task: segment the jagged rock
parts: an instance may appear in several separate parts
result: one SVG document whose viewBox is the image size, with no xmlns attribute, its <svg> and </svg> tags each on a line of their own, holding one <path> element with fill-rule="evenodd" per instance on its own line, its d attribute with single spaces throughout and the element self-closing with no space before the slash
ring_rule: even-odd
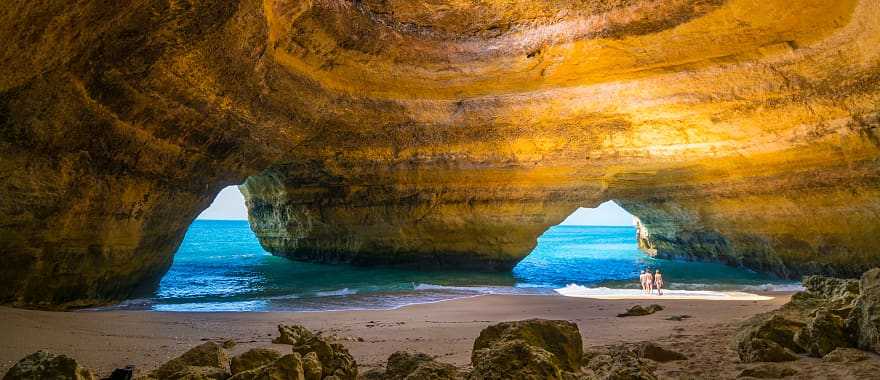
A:
<svg viewBox="0 0 880 380">
<path fill-rule="evenodd" d="M 421 353 L 410 353 L 399 351 L 394 353 L 388 358 L 383 379 L 392 380 L 448 380 L 461 379 L 462 377 L 457 368 L 450 364 L 442 363 L 438 362 L 428 355 Z"/>
<path fill-rule="evenodd" d="M 821 358 L 825 361 L 832 362 L 849 363 L 858 362 L 862 361 L 867 360 L 868 357 L 865 352 L 854 348 L 837 348 Z"/>
<path fill-rule="evenodd" d="M 237 344 L 237 342 L 235 340 L 229 339 L 224 341 L 223 342 L 221 346 L 225 349 L 230 349 L 234 348 Z"/>
<path fill-rule="evenodd" d="M 230 370 L 233 375 L 269 364 L 280 358 L 282 355 L 275 350 L 262 348 L 254 348 L 232 358 L 230 362 Z"/>
<path fill-rule="evenodd" d="M 772 364 L 769 363 L 765 364 L 761 364 L 754 367 L 748 368 L 740 372 L 740 374 L 736 377 L 741 378 L 746 377 L 750 378 L 771 379 L 783 378 L 796 375 L 798 372 L 790 367 L 783 365 L 774 363 Z"/>
<path fill-rule="evenodd" d="M 323 369 L 322 365 L 318 356 L 315 352 L 310 352 L 303 356 L 303 367 L 305 378 L 305 380 L 322 380 Z"/>
<path fill-rule="evenodd" d="M 4 376 L 2 380 L 37 380 L 46 379 L 69 380 L 97 380 L 91 371 L 79 365 L 75 360 L 64 355 L 57 355 L 41 350 L 27 356 L 16 363 Z"/>
<path fill-rule="evenodd" d="M 188 366 L 164 378 L 158 378 L 158 380 L 223 380 L 230 377 L 230 373 L 224 369 L 215 367 L 195 366 Z"/>
<path fill-rule="evenodd" d="M 522 340 L 494 342 L 491 347 L 475 350 L 472 356 L 472 363 L 473 369 L 468 379 L 475 380 L 503 380 L 507 379 L 514 380 L 539 379 L 556 380 L 562 378 L 562 370 L 558 364 L 558 360 L 552 353 L 539 347 L 533 346 Z"/>
<path fill-rule="evenodd" d="M 655 313 L 664 309 L 661 305 L 652 304 L 646 307 L 642 307 L 641 305 L 635 305 L 630 308 L 624 313 L 618 314 L 617 317 L 641 316 L 648 315 Z"/>
<path fill-rule="evenodd" d="M 659 362 L 664 362 L 682 360 L 687 360 L 687 356 L 681 353 L 664 348 L 652 342 L 645 342 L 638 346 L 637 352 L 639 357 L 652 360 Z"/>
<path fill-rule="evenodd" d="M 474 343 L 472 361 L 477 357 L 477 352 L 484 349 L 491 349 L 500 342 L 519 341 L 524 341 L 527 345 L 545 350 L 552 355 L 551 360 L 563 371 L 575 371 L 579 367 L 583 352 L 583 345 L 577 325 L 569 321 L 532 319 L 523 321 L 505 322 L 490 326 L 484 329 Z"/>
<path fill-rule="evenodd" d="M 322 337 L 299 325 L 278 325 L 280 336 L 273 341 L 274 343 L 289 344 L 293 346 L 292 351 L 304 356 L 314 353 L 321 365 L 321 372 L 325 379 L 329 376 L 335 376 L 342 380 L 354 380 L 357 376 L 357 365 L 354 359 L 345 347 L 337 343 L 330 343 Z"/>
<path fill-rule="evenodd" d="M 271 363 L 263 366 L 246 371 L 240 372 L 229 378 L 228 380 L 305 380 L 301 354 L 295 353 L 283 356 Z"/>
<path fill-rule="evenodd" d="M 189 350 L 180 356 L 164 364 L 157 369 L 150 372 L 148 376 L 154 378 L 163 380 L 168 379 L 172 379 L 174 374 L 183 371 L 189 367 L 210 367 L 219 368 L 225 370 L 229 365 L 229 359 L 226 353 L 220 346 L 213 342 L 207 342 Z"/>
<path fill-rule="evenodd" d="M 839 347 L 850 347 L 851 343 L 849 342 L 845 328 L 845 320 L 839 316 L 832 313 L 824 308 L 820 308 L 815 311 L 813 316 L 806 325 L 795 333 L 794 341 L 810 355 L 816 357 L 821 357 Z"/>
<path fill-rule="evenodd" d="M 603 380 L 656 380 L 657 378 L 654 372 L 654 368 L 649 364 L 637 357 L 635 353 L 624 347 L 615 347 L 604 353 L 598 352 L 590 358 L 586 365 L 593 373 L 594 377 Z"/>
<path fill-rule="evenodd" d="M 856 342 L 859 348 L 880 353 L 880 268 L 876 268 L 864 273 L 859 281 L 860 295 L 856 301 L 854 309 L 847 324 L 854 332 Z"/>
<path fill-rule="evenodd" d="M 756 317 L 759 321 L 754 321 L 740 330 L 735 338 L 738 353 L 740 360 L 747 363 L 763 361 L 774 362 L 797 360 L 795 352 L 799 352 L 803 349 L 795 343 L 794 336 L 805 324 L 790 320 L 778 315 L 772 314 Z"/>
<path fill-rule="evenodd" d="M 271 341 L 276 344 L 281 344 L 296 345 L 301 340 L 305 340 L 314 338 L 315 334 L 303 326 L 297 325 L 278 325 L 279 336 Z"/>
<path fill-rule="evenodd" d="M 377 368 L 372 368 L 360 374 L 359 380 L 386 380 L 385 371 L 381 369 Z"/>
</svg>

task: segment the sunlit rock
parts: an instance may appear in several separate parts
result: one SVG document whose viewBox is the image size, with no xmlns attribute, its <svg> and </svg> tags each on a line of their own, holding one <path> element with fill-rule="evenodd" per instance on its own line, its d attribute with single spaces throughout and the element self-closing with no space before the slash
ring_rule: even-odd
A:
<svg viewBox="0 0 880 380">
<path fill-rule="evenodd" d="M 641 220 L 642 244 L 658 257 L 716 261 L 792 277 L 810 272 L 854 276 L 878 264 L 880 121 L 880 3 L 873 0 L 772 0 L 506 1 L 240 1 L 75 3 L 57 0 L 0 4 L 0 216 L 0 303 L 29 307 L 66 308 L 106 304 L 152 289 L 167 269 L 188 225 L 224 186 L 243 183 L 252 225 L 264 248 L 277 255 L 309 261 L 507 270 L 531 251 L 538 235 L 576 209 L 613 199 Z"/>
</svg>

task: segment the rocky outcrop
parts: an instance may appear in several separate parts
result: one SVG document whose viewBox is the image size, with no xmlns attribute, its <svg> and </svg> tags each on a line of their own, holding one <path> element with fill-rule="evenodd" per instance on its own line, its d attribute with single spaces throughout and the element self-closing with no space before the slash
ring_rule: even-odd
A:
<svg viewBox="0 0 880 380">
<path fill-rule="evenodd" d="M 789 276 L 812 273 L 855 276 L 880 263 L 875 247 L 880 227 L 875 221 L 880 197 L 878 80 L 880 71 L 880 6 L 875 0 L 805 1 L 678 0 L 598 1 L 349 1 L 237 0 L 112 2 L 33 1 L 0 4 L 0 195 L 0 303 L 43 308 L 68 308 L 110 303 L 154 287 L 169 265 L 189 223 L 225 185 L 244 183 L 252 227 L 269 252 L 299 260 L 508 270 L 531 250 L 538 235 L 576 209 L 613 199 L 641 219 L 643 243 L 661 257 L 716 261 Z"/>
<path fill-rule="evenodd" d="M 388 358 L 385 371 L 376 377 L 386 380 L 458 380 L 464 378 L 457 367 L 450 364 L 438 362 L 431 356 L 421 353 L 411 353 L 399 351 L 394 353 Z"/>
<path fill-rule="evenodd" d="M 533 319 L 529 320 L 502 323 L 490 326 L 483 330 L 475 341 L 471 359 L 473 369 L 468 377 L 473 380 L 512 379 L 562 379 L 565 373 L 579 371 L 583 354 L 582 340 L 577 325 L 567 321 Z"/>
<path fill-rule="evenodd" d="M 644 307 L 640 305 L 635 305 L 629 308 L 626 312 L 618 314 L 617 317 L 621 317 L 642 316 L 653 314 L 664 309 L 661 305 L 653 304 Z"/>
<path fill-rule="evenodd" d="M 228 377 L 229 359 L 227 353 L 220 346 L 213 342 L 207 342 L 191 349 L 180 356 L 164 364 L 158 368 L 149 372 L 145 380 L 149 379 L 168 380 L 180 380 L 197 378 L 214 379 L 224 379 Z"/>
<path fill-rule="evenodd" d="M 262 348 L 256 348 L 247 351 L 237 356 L 231 358 L 230 365 L 230 370 L 233 375 L 260 367 L 273 362 L 280 358 L 281 354 L 274 350 Z"/>
<path fill-rule="evenodd" d="M 246 371 L 240 372 L 229 378 L 231 380 L 305 380 L 305 374 L 301 355 L 297 353 L 293 353 L 281 357 L 268 364 Z"/>
<path fill-rule="evenodd" d="M 292 345 L 292 351 L 299 355 L 300 365 L 308 376 L 314 376 L 318 374 L 324 378 L 330 377 L 334 380 L 355 380 L 357 376 L 357 363 L 346 348 L 341 344 L 333 343 L 301 326 L 297 325 L 278 325 L 280 336 L 272 342 Z"/>
<path fill-rule="evenodd" d="M 39 351 L 22 359 L 18 362 L 4 375 L 3 380 L 23 380 L 46 379 L 69 380 L 97 380 L 91 371 L 79 365 L 75 360 L 64 355 L 58 355 L 43 351 Z"/>
<path fill-rule="evenodd" d="M 735 338 L 735 343 L 741 362 L 776 362 L 797 360 L 800 352 L 816 357 L 824 357 L 836 353 L 828 360 L 835 361 L 842 360 L 848 347 L 859 347 L 866 350 L 880 352 L 874 343 L 877 339 L 878 323 L 875 312 L 878 299 L 876 289 L 880 289 L 880 269 L 874 269 L 865 273 L 859 281 L 818 276 L 807 277 L 803 282 L 806 290 L 793 295 L 791 301 L 778 310 L 757 316 L 746 322 Z"/>
<path fill-rule="evenodd" d="M 586 359 L 584 364 L 589 371 L 587 374 L 599 379 L 606 380 L 656 380 L 657 376 L 655 375 L 653 366 L 638 357 L 636 353 L 625 347 L 618 347 L 617 346 L 605 351 L 595 352 Z"/>
</svg>

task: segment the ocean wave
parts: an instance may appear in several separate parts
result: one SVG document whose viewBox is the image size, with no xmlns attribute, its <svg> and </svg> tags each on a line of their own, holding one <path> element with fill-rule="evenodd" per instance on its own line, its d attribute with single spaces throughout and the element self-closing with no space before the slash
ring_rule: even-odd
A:
<svg viewBox="0 0 880 380">
<path fill-rule="evenodd" d="M 342 289 L 327 291 L 318 291 L 314 293 L 316 296 L 321 297 L 344 296 L 349 295 L 353 295 L 358 293 L 358 291 L 347 288 Z"/>
<path fill-rule="evenodd" d="M 768 284 L 754 285 L 748 285 L 743 287 L 744 290 L 751 291 L 774 292 L 795 292 L 804 291 L 805 289 L 803 285 L 798 283 L 784 284 L 778 284 L 766 283 Z"/>
<path fill-rule="evenodd" d="M 570 284 L 562 288 L 554 290 L 561 295 L 569 297 L 603 299 L 691 299 L 714 300 L 768 300 L 773 298 L 749 293 L 734 291 L 725 292 L 704 290 L 705 291 L 683 290 L 664 290 L 662 296 L 653 294 L 646 294 L 640 289 L 615 289 L 604 287 L 600 287 L 592 288 L 575 284 Z"/>
<path fill-rule="evenodd" d="M 541 292 L 537 289 L 545 289 L 549 291 L 551 287 L 524 286 L 451 286 L 431 284 L 420 283 L 413 288 L 417 291 L 431 291 L 444 292 L 463 293 L 483 295 L 509 295 L 532 294 L 542 294 L 547 292 Z"/>
</svg>

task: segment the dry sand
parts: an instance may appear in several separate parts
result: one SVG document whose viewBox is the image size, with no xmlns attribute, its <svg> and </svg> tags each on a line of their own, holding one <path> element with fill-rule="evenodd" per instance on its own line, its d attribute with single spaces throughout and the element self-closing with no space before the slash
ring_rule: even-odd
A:
<svg viewBox="0 0 880 380">
<path fill-rule="evenodd" d="M 685 351 L 698 347 L 707 350 L 725 350 L 719 347 L 702 347 L 725 345 L 734 330 L 729 326 L 756 314 L 774 309 L 788 301 L 790 293 L 775 293 L 770 301 L 745 301 L 673 300 L 656 297 L 650 301 L 585 299 L 557 296 L 484 296 L 430 304 L 415 305 L 393 310 L 322 312 L 181 313 L 137 311 L 79 312 L 62 313 L 0 308 L 0 373 L 4 373 L 19 359 L 39 349 L 46 349 L 71 356 L 101 375 L 106 375 L 114 368 L 134 363 L 140 372 L 149 370 L 204 341 L 233 339 L 239 343 L 231 352 L 236 354 L 253 347 L 272 347 L 285 352 L 290 347 L 271 344 L 271 338 L 277 335 L 276 325 L 280 323 L 297 323 L 329 335 L 334 335 L 348 347 L 363 369 L 383 364 L 391 353 L 398 350 L 420 351 L 438 356 L 440 360 L 464 366 L 468 364 L 473 341 L 484 327 L 497 322 L 532 318 L 565 319 L 578 323 L 587 346 L 648 340 L 669 342 Z M 622 318 L 615 317 L 633 304 L 658 303 L 666 309 L 650 316 Z M 682 313 L 693 317 L 682 321 L 666 320 Z M 716 342 L 698 343 L 695 339 L 714 335 Z M 678 371 L 677 367 L 663 367 L 667 371 Z M 710 360 L 708 366 L 718 366 Z M 698 368 L 686 371 L 704 371 Z"/>
</svg>

